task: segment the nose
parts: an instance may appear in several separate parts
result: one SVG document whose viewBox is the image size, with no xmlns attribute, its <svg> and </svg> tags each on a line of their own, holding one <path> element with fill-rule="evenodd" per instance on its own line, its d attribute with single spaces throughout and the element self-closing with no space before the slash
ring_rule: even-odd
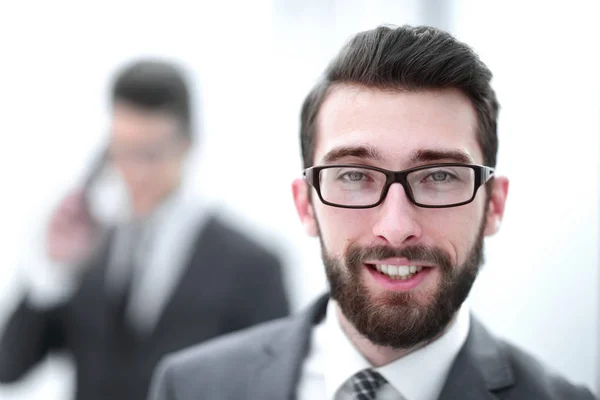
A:
<svg viewBox="0 0 600 400">
<path fill-rule="evenodd" d="M 373 232 L 380 241 L 385 241 L 387 245 L 398 247 L 414 241 L 421 237 L 422 233 L 422 229 L 416 218 L 416 207 L 410 200 L 401 184 L 396 183 L 391 185 L 384 201 L 377 208 L 379 209 L 378 218 L 373 228 Z"/>
</svg>

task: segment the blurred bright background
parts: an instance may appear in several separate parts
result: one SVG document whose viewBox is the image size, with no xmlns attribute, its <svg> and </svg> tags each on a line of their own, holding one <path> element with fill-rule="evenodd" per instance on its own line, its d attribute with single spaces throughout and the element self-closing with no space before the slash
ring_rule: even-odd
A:
<svg viewBox="0 0 600 400">
<path fill-rule="evenodd" d="M 195 177 L 188 190 L 210 200 L 229 218 L 279 253 L 286 263 L 286 276 L 295 311 L 305 306 L 326 289 L 317 240 L 305 237 L 292 203 L 290 183 L 301 172 L 298 126 L 300 103 L 328 61 L 353 33 L 383 24 L 430 24 L 447 29 L 475 48 L 494 73 L 494 85 L 502 106 L 499 128 L 500 144 L 498 173 L 512 179 L 505 221 L 499 234 L 486 242 L 487 262 L 470 300 L 475 313 L 497 334 L 519 344 L 575 382 L 582 383 L 600 393 L 600 266 L 599 254 L 600 164 L 600 66 L 598 44 L 600 37 L 600 4 L 596 1 L 508 1 L 326 0 L 122 1 L 85 2 L 40 1 L 0 3 L 0 46 L 2 57 L 0 80 L 0 125 L 3 141 L 0 175 L 4 190 L 0 212 L 0 265 L 0 322 L 5 320 L 18 298 L 18 263 L 34 244 L 34 238 L 58 200 L 84 176 L 91 158 L 99 150 L 106 135 L 108 119 L 108 82 L 115 70 L 125 62 L 143 55 L 161 56 L 182 63 L 193 78 L 203 127 L 197 151 L 189 166 Z M 55 357 L 18 384 L 0 387 L 0 399 L 68 399 L 74 375 L 68 358 Z"/>
</svg>

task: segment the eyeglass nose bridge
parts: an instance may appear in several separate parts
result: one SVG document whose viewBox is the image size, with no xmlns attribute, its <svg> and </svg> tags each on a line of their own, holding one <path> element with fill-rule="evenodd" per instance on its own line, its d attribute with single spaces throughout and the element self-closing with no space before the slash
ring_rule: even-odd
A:
<svg viewBox="0 0 600 400">
<path fill-rule="evenodd" d="M 381 194 L 380 200 L 377 205 L 381 204 L 386 198 L 390 188 L 391 188 L 391 185 L 397 183 L 401 185 L 404 189 L 405 194 L 412 204 L 416 204 L 412 190 L 410 186 L 407 177 L 409 172 L 399 172 L 387 171 L 386 174 L 386 181 Z"/>
</svg>

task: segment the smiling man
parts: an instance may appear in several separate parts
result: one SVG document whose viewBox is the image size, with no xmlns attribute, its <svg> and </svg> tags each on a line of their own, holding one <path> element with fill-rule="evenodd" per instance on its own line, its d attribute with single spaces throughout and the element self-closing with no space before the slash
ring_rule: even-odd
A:
<svg viewBox="0 0 600 400">
<path fill-rule="evenodd" d="M 492 74 L 469 47 L 442 31 L 428 27 L 381 27 L 356 35 L 340 52 L 304 102 L 301 117 L 301 142 L 305 171 L 292 185 L 296 209 L 308 234 L 320 238 L 324 264 L 331 291 L 304 313 L 208 343 L 165 359 L 154 380 L 154 400 L 223 399 L 431 400 L 470 399 L 593 399 L 589 390 L 572 385 L 521 350 L 492 336 L 471 314 L 464 303 L 482 265 L 484 237 L 496 233 L 503 217 L 509 181 L 496 175 L 498 101 L 490 84 Z"/>
</svg>

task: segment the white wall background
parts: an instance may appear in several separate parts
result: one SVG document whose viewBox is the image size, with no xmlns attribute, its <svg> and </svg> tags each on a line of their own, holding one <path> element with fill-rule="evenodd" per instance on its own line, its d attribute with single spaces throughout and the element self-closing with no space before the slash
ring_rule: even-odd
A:
<svg viewBox="0 0 600 400">
<path fill-rule="evenodd" d="M 98 148 L 106 127 L 106 84 L 114 69 L 123 62 L 139 55 L 160 55 L 184 62 L 202 88 L 205 130 L 197 158 L 191 164 L 195 174 L 189 188 L 219 203 L 231 218 L 257 234 L 287 260 L 288 281 L 296 309 L 303 307 L 326 288 L 317 242 L 305 237 L 295 215 L 288 183 L 300 170 L 297 124 L 300 102 L 331 56 L 352 33 L 383 23 L 434 23 L 449 29 L 474 47 L 495 73 L 495 86 L 501 102 L 499 172 L 512 178 L 506 219 L 500 233 L 487 242 L 487 264 L 471 298 L 474 310 L 493 331 L 523 346 L 573 380 L 599 389 L 600 334 L 598 233 L 600 189 L 600 91 L 598 51 L 598 2 L 536 2 L 458 0 L 451 2 L 408 0 L 280 0 L 204 2 L 105 1 L 95 4 L 65 1 L 0 2 L 0 129 L 2 133 L 0 232 L 0 318 L 4 319 L 18 297 L 16 275 L 22 255 L 32 247 L 31 238 L 57 199 L 83 175 L 90 155 Z M 72 371 L 68 360 L 57 359 L 36 371 L 22 383 L 0 388 L 0 399 L 66 399 L 70 390 Z M 272 171 L 269 185 L 261 185 L 252 178 L 266 167 Z"/>
<path fill-rule="evenodd" d="M 454 30 L 459 37 L 473 45 L 495 73 L 495 85 L 501 102 L 499 171 L 512 179 L 505 219 L 501 234 L 489 241 L 487 252 L 488 261 L 472 299 L 476 312 L 495 331 L 527 348 L 576 381 L 585 382 L 600 394 L 600 328 L 599 312 L 600 264 L 598 256 L 599 233 L 600 133 L 600 63 L 597 43 L 600 38 L 600 3 L 588 1 L 562 2 L 501 2 L 460 0 L 454 10 Z"/>
</svg>

